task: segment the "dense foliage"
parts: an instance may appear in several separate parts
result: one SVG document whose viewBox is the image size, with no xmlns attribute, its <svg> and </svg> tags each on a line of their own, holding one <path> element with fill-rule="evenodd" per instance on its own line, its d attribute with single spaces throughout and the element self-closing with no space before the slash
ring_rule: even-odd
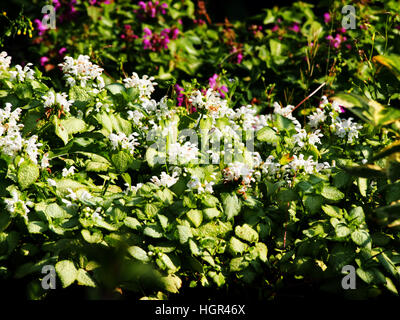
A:
<svg viewBox="0 0 400 320">
<path fill-rule="evenodd" d="M 212 23 L 203 1 L 152 1 L 133 4 L 129 1 L 51 1 L 56 11 L 56 29 L 48 29 L 37 12 L 46 2 L 25 7 L 25 14 L 10 18 L 5 7 L 1 18 L 7 26 L 1 36 L 0 75 L 0 276 L 5 282 L 22 281 L 28 297 L 35 300 L 60 292 L 41 288 L 42 266 L 55 265 L 59 286 L 91 286 L 90 297 L 129 297 L 164 300 L 200 287 L 237 295 L 244 289 L 260 299 L 312 292 L 332 294 L 356 299 L 397 295 L 400 284 L 399 222 L 400 178 L 399 136 L 400 132 L 399 83 L 400 78 L 399 33 L 399 4 L 395 1 L 355 2 L 356 29 L 342 27 L 342 3 L 336 0 L 328 7 L 316 8 L 300 1 L 289 7 L 265 9 L 262 14 L 241 22 Z M 356 267 L 357 289 L 344 291 L 342 267 L 349 265 Z M 10 54 L 24 35 L 28 50 L 15 53 L 21 64 L 16 64 Z"/>
</svg>

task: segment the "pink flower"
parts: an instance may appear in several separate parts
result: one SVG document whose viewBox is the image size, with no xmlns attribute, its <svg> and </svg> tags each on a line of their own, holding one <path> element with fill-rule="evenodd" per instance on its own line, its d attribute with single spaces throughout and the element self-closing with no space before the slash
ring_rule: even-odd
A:
<svg viewBox="0 0 400 320">
<path fill-rule="evenodd" d="M 300 29 L 299 24 L 295 22 L 289 29 L 297 33 L 301 30 Z"/>
<path fill-rule="evenodd" d="M 182 106 L 184 99 L 183 88 L 177 84 L 175 84 L 175 90 L 177 94 L 177 96 L 178 106 Z"/>
<path fill-rule="evenodd" d="M 36 23 L 37 27 L 35 28 L 37 28 L 39 32 L 39 36 L 43 35 L 47 29 L 47 27 L 46 26 L 42 24 L 41 20 L 37 19 L 34 19 L 34 23 Z M 48 15 L 43 16 L 45 17 L 48 16 Z"/>
<path fill-rule="evenodd" d="M 42 56 L 40 59 L 40 65 L 43 67 L 49 60 L 49 58 L 45 56 Z"/>
<path fill-rule="evenodd" d="M 64 47 L 63 47 L 58 51 L 59 55 L 62 55 L 68 50 Z"/>
<path fill-rule="evenodd" d="M 276 23 L 271 30 L 273 32 L 275 32 L 279 30 L 279 27 Z"/>
<path fill-rule="evenodd" d="M 239 52 L 239 54 L 237 56 L 237 64 L 240 64 L 242 62 L 243 58 L 243 54 Z"/>
<path fill-rule="evenodd" d="M 324 17 L 324 21 L 327 25 L 331 20 L 331 18 L 330 13 L 326 13 L 322 16 Z"/>
</svg>

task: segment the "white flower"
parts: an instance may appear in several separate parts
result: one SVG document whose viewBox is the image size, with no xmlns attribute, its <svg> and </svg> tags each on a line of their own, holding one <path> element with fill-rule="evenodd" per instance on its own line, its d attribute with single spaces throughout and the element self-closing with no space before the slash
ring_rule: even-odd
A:
<svg viewBox="0 0 400 320">
<path fill-rule="evenodd" d="M 73 175 L 75 170 L 75 167 L 73 166 L 72 165 L 69 169 L 65 168 L 63 168 L 62 172 L 62 176 L 65 177 L 70 176 L 68 175 Z"/>
<path fill-rule="evenodd" d="M 126 194 L 128 194 L 130 192 L 136 193 L 143 185 L 143 183 L 139 183 L 135 186 L 131 186 L 129 189 L 129 184 L 127 183 L 125 183 L 126 188 L 127 187 L 125 191 L 123 192 Z"/>
<path fill-rule="evenodd" d="M 9 56 L 7 56 L 7 52 L 4 51 L 0 53 L 0 75 L 4 72 L 8 71 L 8 69 L 11 63 L 11 57 Z"/>
<path fill-rule="evenodd" d="M 12 198 L 4 199 L 5 205 L 6 203 L 6 208 L 10 213 L 14 213 L 18 206 L 24 210 L 25 214 L 26 214 L 31 210 L 26 206 L 28 205 L 32 205 L 32 203 L 31 201 L 25 202 L 19 198 L 18 192 L 15 190 L 14 189 L 11 193 Z"/>
<path fill-rule="evenodd" d="M 315 112 L 308 116 L 309 122 L 308 122 L 311 127 L 314 128 L 318 127 L 319 123 L 325 121 L 327 116 L 326 115 L 324 111 L 317 107 L 316 112 Z"/>
<path fill-rule="evenodd" d="M 224 180 L 227 181 L 236 181 L 241 178 L 245 185 L 246 184 L 250 184 L 254 179 L 252 176 L 254 170 L 250 168 L 247 164 L 240 162 L 235 162 L 230 164 L 229 165 L 229 166 L 223 170 Z"/>
<path fill-rule="evenodd" d="M 179 179 L 178 174 L 177 172 L 173 172 L 171 176 L 166 173 L 167 172 L 162 172 L 159 179 L 157 176 L 154 176 L 149 180 L 153 183 L 158 186 L 163 186 L 170 187 L 176 183 Z"/>
<path fill-rule="evenodd" d="M 200 193 L 204 192 L 204 189 L 201 183 L 199 178 L 195 176 L 192 176 L 191 180 L 187 183 L 187 187 L 191 190 L 197 190 L 199 194 Z"/>
<path fill-rule="evenodd" d="M 50 178 L 48 178 L 47 181 L 50 186 L 54 187 L 58 186 L 57 185 L 56 181 Z"/>
<path fill-rule="evenodd" d="M 92 197 L 92 196 L 88 191 L 84 190 L 80 193 L 79 198 L 80 201 L 85 201 L 91 199 Z"/>
<path fill-rule="evenodd" d="M 74 100 L 68 100 L 68 97 L 66 93 L 56 93 L 55 95 L 53 91 L 49 91 L 43 96 L 42 97 L 44 101 L 44 105 L 46 108 L 50 108 L 55 105 L 59 105 L 62 109 L 62 110 L 66 112 L 70 112 L 70 106 L 73 104 Z"/>
<path fill-rule="evenodd" d="M 67 191 L 70 193 L 65 197 L 72 198 L 70 199 L 74 201 L 78 198 L 76 193 L 74 192 L 73 191 L 71 188 L 67 188 Z"/>
<path fill-rule="evenodd" d="M 305 130 L 298 127 L 296 127 L 297 132 L 293 137 L 295 144 L 297 144 L 300 148 L 304 147 L 305 143 L 306 140 L 307 142 L 307 133 Z"/>
<path fill-rule="evenodd" d="M 262 170 L 265 174 L 273 176 L 274 175 L 280 170 L 280 165 L 278 162 L 274 162 L 275 158 L 271 154 L 261 166 Z"/>
<path fill-rule="evenodd" d="M 77 59 L 67 56 L 64 58 L 65 62 L 60 65 L 69 85 L 75 85 L 75 80 L 79 80 L 81 87 L 85 87 L 88 81 L 92 81 L 97 80 L 97 84 L 93 82 L 92 85 L 101 89 L 104 87 L 104 81 L 101 77 L 102 71 L 104 70 L 97 65 L 90 62 L 89 56 L 85 55 L 80 55 Z"/>
<path fill-rule="evenodd" d="M 321 131 L 318 129 L 313 132 L 309 134 L 308 139 L 309 144 L 315 146 L 316 143 L 321 144 L 320 138 L 323 137 L 323 134 L 319 132 Z"/>
<path fill-rule="evenodd" d="M 23 69 L 20 65 L 16 65 L 15 68 L 18 70 L 16 71 L 10 71 L 8 72 L 12 75 L 11 76 L 10 80 L 12 81 L 18 78 L 19 81 L 22 82 L 26 79 L 34 79 L 34 70 L 33 70 L 29 67 L 32 66 L 32 63 L 27 63 Z"/>
<path fill-rule="evenodd" d="M 140 79 L 137 73 L 133 72 L 131 77 L 123 80 L 124 84 L 126 88 L 136 88 L 139 90 L 140 98 L 150 98 L 151 94 L 155 91 L 154 87 L 158 84 L 154 81 L 153 83 L 154 77 L 150 77 L 150 78 L 146 75 L 145 75 Z"/>
<path fill-rule="evenodd" d="M 111 143 L 113 150 L 117 149 L 119 145 L 123 149 L 129 150 L 130 153 L 133 154 L 135 149 L 135 147 L 139 145 L 137 138 L 136 138 L 139 134 L 135 132 L 134 132 L 127 137 L 125 134 L 120 132 L 116 134 L 112 133 L 108 137 Z"/>
<path fill-rule="evenodd" d="M 344 138 L 347 134 L 347 142 L 352 143 L 354 140 L 354 138 L 358 138 L 359 130 L 363 128 L 363 126 L 357 123 L 352 122 L 353 118 L 343 119 L 339 117 L 337 117 L 331 127 L 334 130 L 335 134 L 341 138 Z"/>
<path fill-rule="evenodd" d="M 274 107 L 274 112 L 275 114 L 279 114 L 291 120 L 295 126 L 296 127 L 300 127 L 301 129 L 301 125 L 300 123 L 292 114 L 294 107 L 293 105 L 289 105 L 284 108 L 283 108 L 276 102 L 275 101 L 273 105 Z"/>
</svg>

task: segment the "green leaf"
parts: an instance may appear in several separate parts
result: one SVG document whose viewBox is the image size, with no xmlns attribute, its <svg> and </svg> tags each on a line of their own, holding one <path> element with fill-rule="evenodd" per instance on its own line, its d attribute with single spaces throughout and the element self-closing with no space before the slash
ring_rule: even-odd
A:
<svg viewBox="0 0 400 320">
<path fill-rule="evenodd" d="M 214 218 L 218 217 L 222 214 L 221 213 L 218 209 L 214 208 L 207 208 L 203 210 L 204 215 L 206 219 L 211 220 Z"/>
<path fill-rule="evenodd" d="M 52 203 L 46 207 L 45 212 L 46 216 L 47 216 L 53 219 L 63 219 L 71 217 L 71 216 L 67 211 L 62 208 L 56 203 Z"/>
<path fill-rule="evenodd" d="M 137 246 L 131 246 L 133 247 L 129 247 L 128 250 L 129 254 L 136 259 L 143 262 L 147 262 L 150 261 L 146 251 L 141 248 Z"/>
<path fill-rule="evenodd" d="M 182 281 L 178 276 L 171 274 L 167 276 L 162 278 L 162 281 L 166 290 L 169 292 L 174 293 L 178 293 L 182 285 Z"/>
<path fill-rule="evenodd" d="M 356 230 L 352 232 L 351 237 L 354 242 L 355 243 L 360 246 L 364 247 L 368 245 L 370 246 L 371 244 L 371 237 L 369 233 L 367 231 L 363 230 Z"/>
<path fill-rule="evenodd" d="M 258 131 L 256 135 L 258 140 L 272 144 L 277 143 L 279 140 L 279 138 L 275 131 L 272 128 L 268 127 L 264 127 L 259 130 Z"/>
<path fill-rule="evenodd" d="M 229 249 L 234 255 L 241 254 L 248 248 L 248 245 L 244 243 L 238 239 L 234 237 L 232 237 L 229 242 L 229 246 L 228 247 Z"/>
<path fill-rule="evenodd" d="M 251 225 L 245 224 L 241 226 L 236 226 L 235 231 L 236 236 L 243 240 L 250 242 L 257 242 L 258 240 L 258 233 L 250 226 Z"/>
<path fill-rule="evenodd" d="M 42 221 L 30 221 L 27 226 L 29 233 L 38 234 L 45 232 L 48 228 L 46 224 Z"/>
<path fill-rule="evenodd" d="M 201 210 L 191 209 L 186 214 L 189 220 L 196 228 L 200 226 L 202 222 L 203 218 L 203 215 Z"/>
<path fill-rule="evenodd" d="M 180 243 L 182 244 L 186 243 L 189 239 L 189 238 L 193 237 L 191 230 L 191 228 L 187 226 L 183 225 L 178 225 L 177 227 L 179 239 Z"/>
<path fill-rule="evenodd" d="M 221 196 L 223 200 L 223 203 L 224 211 L 226 215 L 228 220 L 232 219 L 234 216 L 238 215 L 241 209 L 241 203 L 236 194 L 234 193 L 229 194 L 227 193 L 222 193 Z"/>
<path fill-rule="evenodd" d="M 331 217 L 338 218 L 340 219 L 342 216 L 342 210 L 339 208 L 335 206 L 328 205 L 324 205 L 323 204 L 322 209 L 327 215 Z"/>
<path fill-rule="evenodd" d="M 61 120 L 60 120 L 55 116 L 53 116 L 53 123 L 55 128 L 55 132 L 58 137 L 63 141 L 66 146 L 70 138 L 69 137 L 68 132 L 64 126 L 62 125 Z"/>
<path fill-rule="evenodd" d="M 149 225 L 144 229 L 143 234 L 145 235 L 152 238 L 161 238 L 163 235 L 162 230 L 156 225 Z"/>
<path fill-rule="evenodd" d="M 321 206 L 323 202 L 323 197 L 322 197 L 318 195 L 314 195 L 310 196 L 307 196 L 304 203 L 305 207 L 313 214 L 319 212 L 321 208 Z"/>
<path fill-rule="evenodd" d="M 114 95 L 119 94 L 120 94 L 126 90 L 124 86 L 125 85 L 123 85 L 119 83 L 114 83 L 110 84 L 105 86 L 105 87 L 110 93 Z"/>
<path fill-rule="evenodd" d="M 116 154 L 113 154 L 111 158 L 112 162 L 118 171 L 123 172 L 124 172 L 129 168 L 131 161 L 131 156 L 127 153 L 124 151 L 120 151 Z"/>
<path fill-rule="evenodd" d="M 239 257 L 237 258 L 233 258 L 230 263 L 230 271 L 233 272 L 238 272 L 248 267 L 249 263 L 249 262 L 244 259 L 244 257 Z"/>
<path fill-rule="evenodd" d="M 124 224 L 128 227 L 134 230 L 138 230 L 141 226 L 141 224 L 136 218 L 132 217 L 126 217 L 124 221 Z"/>
<path fill-rule="evenodd" d="M 344 194 L 339 190 L 336 188 L 332 186 L 327 186 L 325 185 L 322 189 L 321 194 L 323 197 L 327 199 L 335 202 L 340 200 L 344 198 Z"/>
<path fill-rule="evenodd" d="M 95 243 L 99 243 L 102 241 L 103 237 L 102 233 L 100 231 L 96 231 L 92 233 L 89 232 L 91 231 L 84 229 L 81 232 L 82 236 L 86 242 L 94 244 Z"/>
<path fill-rule="evenodd" d="M 69 135 L 74 135 L 72 134 L 79 133 L 85 131 L 87 127 L 86 123 L 82 120 L 74 117 L 69 117 L 68 119 L 64 119 L 60 121 L 61 126 L 66 130 Z"/>
<path fill-rule="evenodd" d="M 87 271 L 83 269 L 79 269 L 77 275 L 76 279 L 78 284 L 79 285 L 91 287 L 96 287 L 96 284 L 90 276 L 88 272 Z"/>
<path fill-rule="evenodd" d="M 58 262 L 55 267 L 57 273 L 61 281 L 63 288 L 65 288 L 69 286 L 76 280 L 78 275 L 78 271 L 75 267 L 74 263 L 71 261 L 67 260 L 63 260 Z"/>
<path fill-rule="evenodd" d="M 18 178 L 18 182 L 22 190 L 26 189 L 28 187 L 34 183 L 38 179 L 40 174 L 38 166 L 31 161 L 26 159 L 25 159 L 23 163 L 21 165 L 18 170 L 17 176 Z"/>
<path fill-rule="evenodd" d="M 365 215 L 362 207 L 356 207 L 350 210 L 349 215 L 351 221 L 354 222 L 359 225 L 360 224 L 362 224 L 365 220 Z"/>
<path fill-rule="evenodd" d="M 298 200 L 298 194 L 293 190 L 280 190 L 277 195 L 277 199 L 282 202 L 288 202 Z"/>
<path fill-rule="evenodd" d="M 337 237 L 338 237 L 342 238 L 347 236 L 350 235 L 351 231 L 345 223 L 341 222 L 340 222 L 335 225 L 335 230 Z"/>
</svg>

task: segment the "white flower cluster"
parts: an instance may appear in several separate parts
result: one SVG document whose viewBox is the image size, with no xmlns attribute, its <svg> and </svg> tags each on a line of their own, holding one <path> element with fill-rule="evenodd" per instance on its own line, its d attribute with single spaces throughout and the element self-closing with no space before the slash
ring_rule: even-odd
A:
<svg viewBox="0 0 400 320">
<path fill-rule="evenodd" d="M 0 53 L 0 76 L 3 72 L 7 72 L 9 67 L 11 63 L 11 57 L 9 56 L 7 56 L 7 52 L 4 51 Z"/>
<path fill-rule="evenodd" d="M 307 133 L 305 129 L 301 129 L 300 127 L 295 127 L 295 128 L 297 132 L 293 137 L 295 144 L 300 148 L 301 148 L 305 147 L 307 143 L 308 144 L 314 146 L 316 145 L 314 144 L 321 144 L 321 140 L 319 139 L 324 136 L 323 135 L 319 129 L 318 129 L 313 132 L 309 133 Z"/>
<path fill-rule="evenodd" d="M 70 107 L 74 102 L 74 100 L 68 100 L 68 97 L 66 93 L 54 93 L 53 91 L 49 91 L 46 95 L 42 96 L 42 97 L 44 101 L 44 105 L 47 109 L 55 105 L 59 105 L 62 109 L 62 110 L 66 112 L 70 112 Z"/>
<path fill-rule="evenodd" d="M 275 157 L 271 155 L 267 157 L 267 158 L 261 166 L 262 171 L 267 175 L 272 176 L 274 176 L 279 172 L 280 168 L 281 165 L 277 162 L 273 161 L 275 160 Z"/>
<path fill-rule="evenodd" d="M 149 99 L 151 95 L 154 91 L 154 86 L 158 85 L 157 84 L 156 82 L 152 82 L 154 81 L 154 77 L 149 77 L 145 75 L 140 79 L 137 73 L 133 72 L 131 77 L 127 78 L 126 77 L 123 81 L 126 88 L 136 88 L 139 90 L 140 98 L 145 99 Z"/>
<path fill-rule="evenodd" d="M 140 134 L 134 132 L 128 136 L 127 137 L 125 133 L 120 132 L 116 134 L 112 133 L 108 137 L 111 143 L 113 150 L 117 149 L 119 145 L 120 147 L 121 145 L 121 149 L 125 149 L 128 150 L 132 154 L 134 153 L 135 147 L 139 145 L 139 143 L 136 137 Z"/>
<path fill-rule="evenodd" d="M 235 110 L 233 115 L 230 116 L 230 120 L 234 120 L 238 121 L 245 131 L 252 130 L 257 131 L 262 128 L 268 125 L 267 121 L 272 119 L 270 115 L 256 115 L 257 110 L 256 110 L 250 105 L 246 106 L 243 106 Z"/>
<path fill-rule="evenodd" d="M 67 56 L 64 58 L 65 62 L 60 64 L 59 65 L 66 77 L 67 82 L 70 86 L 74 86 L 76 84 L 76 80 L 79 80 L 81 87 L 86 87 L 88 81 L 92 81 L 97 80 L 97 84 L 93 82 L 93 86 L 101 89 L 105 86 L 103 78 L 101 76 L 103 71 L 104 70 L 97 65 L 90 62 L 89 56 L 85 55 L 80 55 L 77 59 Z"/>
<path fill-rule="evenodd" d="M 304 155 L 300 154 L 299 156 L 295 155 L 293 155 L 293 160 L 287 166 L 295 171 L 298 171 L 299 169 L 303 169 L 305 173 L 306 173 L 310 174 L 314 172 L 318 172 L 324 169 L 329 169 L 330 167 L 329 163 L 326 162 L 322 163 L 317 163 L 319 162 L 313 160 L 312 156 L 308 156 L 310 157 L 308 159 L 304 159 Z"/>
<path fill-rule="evenodd" d="M 23 128 L 23 124 L 18 124 L 20 114 L 22 110 L 18 108 L 11 112 L 12 106 L 10 103 L 6 103 L 4 109 L 0 109 L 0 152 L 12 157 L 16 156 L 17 153 L 24 149 L 27 154 L 31 160 L 35 163 L 37 163 L 38 149 L 42 144 L 37 142 L 38 137 L 35 134 L 28 139 L 24 139 L 21 135 L 21 129 Z"/>
<path fill-rule="evenodd" d="M 153 183 L 158 186 L 170 187 L 176 183 L 179 179 L 179 173 L 176 171 L 175 171 L 171 174 L 173 175 L 169 175 L 165 172 L 162 172 L 159 179 L 157 176 L 154 176 L 149 180 Z"/>
<path fill-rule="evenodd" d="M 23 68 L 19 65 L 15 65 L 16 71 L 9 71 L 9 72 L 11 75 L 11 81 L 17 79 L 21 82 L 22 82 L 26 79 L 34 79 L 34 74 L 35 74 L 34 70 L 33 70 L 29 67 L 32 66 L 32 63 L 28 63 Z"/>
<path fill-rule="evenodd" d="M 221 98 L 219 93 L 209 87 L 204 96 L 199 90 L 193 91 L 188 101 L 196 108 L 209 110 L 208 111 L 212 118 L 220 118 L 226 116 L 230 117 L 234 115 L 234 111 L 230 108 L 229 108 L 227 104 L 227 100 Z"/>
<path fill-rule="evenodd" d="M 229 164 L 223 171 L 224 180 L 227 181 L 237 181 L 241 178 L 243 183 L 248 186 L 251 182 L 255 181 L 254 176 L 253 178 L 254 169 L 252 169 L 246 164 L 242 162 L 237 162 L 236 160 L 236 162 Z"/>
<path fill-rule="evenodd" d="M 194 176 L 192 176 L 190 181 L 187 184 L 187 188 L 188 186 L 189 190 L 197 190 L 198 194 L 206 192 L 209 193 L 213 193 L 213 185 L 216 184 L 212 181 L 208 182 L 207 179 L 203 184 L 198 177 Z"/>
<path fill-rule="evenodd" d="M 4 201 L 6 205 L 6 209 L 11 213 L 15 213 L 18 209 L 22 210 L 26 214 L 31 210 L 27 207 L 29 206 L 33 206 L 33 202 L 29 201 L 25 202 L 19 198 L 18 192 L 14 189 L 11 193 L 12 198 L 4 199 Z"/>
<path fill-rule="evenodd" d="M 337 117 L 331 127 L 334 131 L 337 136 L 341 138 L 345 138 L 347 135 L 347 140 L 348 144 L 353 142 L 355 138 L 358 138 L 359 132 L 359 130 L 363 128 L 363 126 L 357 123 L 352 122 L 353 118 L 343 119 L 339 117 Z"/>
<path fill-rule="evenodd" d="M 169 161 L 173 163 L 173 162 L 177 161 L 181 164 L 189 163 L 190 162 L 197 159 L 199 152 L 199 150 L 197 146 L 188 141 L 182 145 L 178 142 L 170 144 L 168 150 Z"/>
</svg>

